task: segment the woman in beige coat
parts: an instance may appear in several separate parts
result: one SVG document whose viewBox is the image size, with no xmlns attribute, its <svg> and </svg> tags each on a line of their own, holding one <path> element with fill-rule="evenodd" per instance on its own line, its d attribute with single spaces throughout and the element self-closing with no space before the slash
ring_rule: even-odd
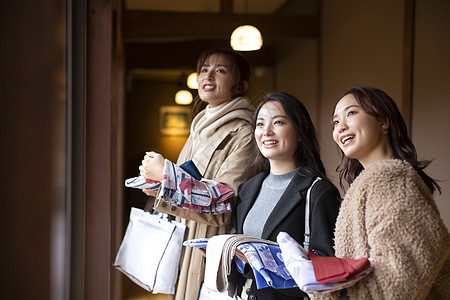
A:
<svg viewBox="0 0 450 300">
<path fill-rule="evenodd" d="M 244 56 L 232 50 L 224 49 L 213 49 L 205 52 L 199 58 L 197 65 L 199 98 L 208 105 L 196 115 L 191 125 L 190 135 L 179 156 L 177 163 L 179 165 L 189 160 L 194 162 L 204 179 L 212 179 L 225 185 L 237 193 L 238 186 L 254 175 L 250 166 L 250 158 L 252 151 L 252 109 L 248 100 L 244 95 L 247 89 L 250 76 L 250 67 Z M 232 233 L 231 218 L 231 212 L 217 215 L 196 213 L 179 207 L 173 206 L 161 199 L 157 199 L 154 206 L 155 210 L 176 216 L 187 225 L 187 234 L 186 239 L 193 239 L 213 236 L 217 234 Z M 175 298 L 177 300 L 198 298 L 204 274 L 204 260 L 200 252 L 188 247 L 184 249 L 180 265 L 180 272 L 177 284 Z M 161 154 L 150 152 L 145 156 L 140 169 L 143 176 L 151 180 L 162 181 L 164 165 L 164 158 Z"/>
<path fill-rule="evenodd" d="M 344 178 L 350 185 L 341 206 L 336 225 L 335 242 L 336 256 L 354 258 L 369 257 L 373 271 L 353 286 L 342 291 L 313 297 L 319 299 L 450 299 L 450 237 L 431 194 L 440 189 L 439 185 L 423 171 L 429 161 L 418 161 L 415 148 L 407 133 L 406 125 L 394 101 L 384 92 L 378 89 L 367 87 L 355 87 L 348 90 L 336 105 L 333 118 L 333 138 L 343 153 L 342 161 L 339 167 L 341 182 Z"/>
</svg>

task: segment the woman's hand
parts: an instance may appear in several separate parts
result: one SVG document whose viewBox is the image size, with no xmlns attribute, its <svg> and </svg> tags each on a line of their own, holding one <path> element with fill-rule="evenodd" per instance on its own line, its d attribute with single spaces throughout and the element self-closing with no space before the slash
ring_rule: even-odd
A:
<svg viewBox="0 0 450 300">
<path fill-rule="evenodd" d="M 163 173 L 164 169 L 165 159 L 161 154 L 154 152 L 146 152 L 146 155 L 145 155 L 141 165 L 139 168 L 141 175 L 147 179 L 155 181 L 163 181 Z"/>
<path fill-rule="evenodd" d="M 200 248 L 198 248 L 201 253 L 203 257 L 206 257 L 206 249 Z"/>
</svg>

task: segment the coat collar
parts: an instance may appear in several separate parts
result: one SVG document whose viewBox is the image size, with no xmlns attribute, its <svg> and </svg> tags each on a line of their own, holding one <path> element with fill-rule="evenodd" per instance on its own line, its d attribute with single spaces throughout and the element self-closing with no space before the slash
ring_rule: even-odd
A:
<svg viewBox="0 0 450 300">
<path fill-rule="evenodd" d="M 201 159 L 196 161 L 197 168 L 199 169 L 200 173 L 204 175 L 214 153 L 219 146 L 225 139 L 230 133 L 237 130 L 235 122 L 228 122 L 217 130 L 214 138 L 211 138 L 203 142 L 205 143 L 201 152 L 201 157 L 203 158 L 207 157 L 210 159 Z M 244 122 L 246 121 L 241 121 Z"/>
<path fill-rule="evenodd" d="M 269 216 L 264 227 L 262 235 L 262 239 L 268 239 L 270 235 L 274 232 L 280 223 L 288 216 L 290 212 L 303 202 L 305 201 L 306 192 L 303 192 L 310 187 L 314 179 L 312 176 L 306 176 L 296 173 L 283 194 Z M 237 232 L 242 232 L 244 220 L 254 203 L 258 195 L 262 185 L 262 183 L 269 173 L 268 171 L 258 174 L 246 183 L 244 187 L 239 193 L 240 202 L 237 208 L 236 228 Z"/>
<path fill-rule="evenodd" d="M 213 138 L 211 138 L 206 141 L 198 141 L 196 142 L 202 144 L 194 149 L 193 146 L 193 137 L 190 135 L 187 141 L 181 152 L 177 161 L 177 164 L 180 164 L 184 162 L 189 160 L 193 160 L 197 168 L 202 175 L 204 175 L 212 158 L 214 153 L 219 146 L 229 135 L 232 131 L 237 131 L 240 126 L 246 122 L 245 120 L 241 119 L 235 119 L 218 128 Z"/>
</svg>

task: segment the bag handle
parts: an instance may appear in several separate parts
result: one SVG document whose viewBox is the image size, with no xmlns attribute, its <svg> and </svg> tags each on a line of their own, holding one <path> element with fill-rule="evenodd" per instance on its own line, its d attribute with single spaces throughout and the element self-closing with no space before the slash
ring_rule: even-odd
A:
<svg viewBox="0 0 450 300">
<path fill-rule="evenodd" d="M 307 192 L 306 198 L 305 209 L 305 226 L 304 241 L 303 246 L 306 251 L 308 251 L 309 247 L 310 239 L 310 221 L 309 223 L 310 215 L 310 197 L 311 191 L 315 183 L 321 180 L 323 178 L 317 177 L 314 181 L 310 187 Z"/>
<path fill-rule="evenodd" d="M 146 203 L 144 210 L 145 212 L 149 212 L 150 214 L 154 214 L 155 210 L 153 210 L 153 207 L 156 200 L 156 197 L 152 196 L 149 196 L 149 198 Z M 169 214 L 163 213 L 156 213 L 161 215 L 161 218 L 163 218 L 163 216 L 167 216 L 167 220 L 170 221 L 171 221 L 175 220 L 175 216 Z"/>
<path fill-rule="evenodd" d="M 149 196 L 149 198 L 146 203 L 144 210 L 146 212 L 150 212 L 150 214 L 153 210 L 153 208 L 156 197 L 152 196 Z"/>
</svg>

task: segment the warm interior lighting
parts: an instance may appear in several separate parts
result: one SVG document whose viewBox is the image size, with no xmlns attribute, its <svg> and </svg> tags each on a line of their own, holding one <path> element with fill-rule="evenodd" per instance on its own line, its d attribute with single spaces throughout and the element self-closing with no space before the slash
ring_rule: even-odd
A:
<svg viewBox="0 0 450 300">
<path fill-rule="evenodd" d="M 191 93 L 187 90 L 180 90 L 176 93 L 175 98 L 175 102 L 180 105 L 187 105 L 191 103 L 192 103 L 193 97 Z"/>
<path fill-rule="evenodd" d="M 255 27 L 251 25 L 241 25 L 235 29 L 231 35 L 230 42 L 232 48 L 237 51 L 251 51 L 258 50 L 262 47 L 263 43 L 262 36 L 259 30 Z"/>
<path fill-rule="evenodd" d="M 187 86 L 191 89 L 198 89 L 198 77 L 196 72 L 194 72 L 190 74 L 187 79 Z"/>
</svg>

